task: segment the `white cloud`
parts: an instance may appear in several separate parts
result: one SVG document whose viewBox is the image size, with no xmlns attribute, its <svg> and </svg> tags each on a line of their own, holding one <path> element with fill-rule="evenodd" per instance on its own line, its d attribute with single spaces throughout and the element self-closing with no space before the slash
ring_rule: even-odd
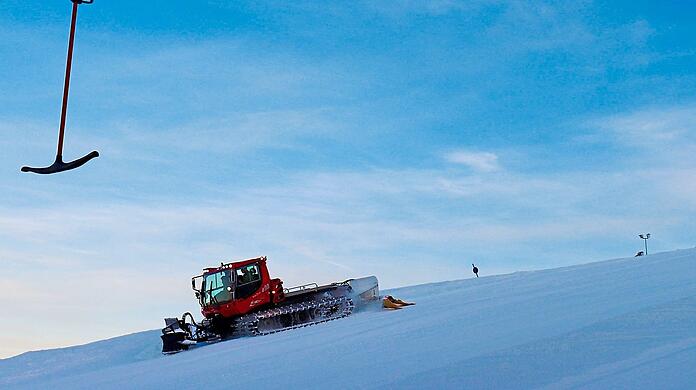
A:
<svg viewBox="0 0 696 390">
<path fill-rule="evenodd" d="M 667 145 L 680 146 L 696 143 L 696 104 L 689 104 L 664 107 L 649 107 L 636 110 L 631 112 L 618 114 L 593 120 L 589 124 L 610 133 L 621 143 L 626 145 L 653 148 L 659 148 Z"/>
<path fill-rule="evenodd" d="M 481 152 L 463 151 L 455 151 L 445 154 L 445 158 L 448 162 L 465 165 L 476 171 L 485 172 L 492 172 L 500 170 L 501 168 L 498 162 L 498 157 L 496 154 L 489 152 Z"/>
</svg>

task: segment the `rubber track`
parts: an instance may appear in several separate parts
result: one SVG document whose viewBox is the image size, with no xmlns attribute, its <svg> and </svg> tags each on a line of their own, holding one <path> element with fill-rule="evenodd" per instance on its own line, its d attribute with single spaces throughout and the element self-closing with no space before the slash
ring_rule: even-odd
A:
<svg viewBox="0 0 696 390">
<path fill-rule="evenodd" d="M 343 297 L 332 297 L 322 299 L 318 301 L 307 301 L 267 310 L 243 316 L 238 319 L 236 328 L 243 333 L 254 336 L 266 335 L 309 326 L 345 317 L 351 314 L 354 308 L 354 304 L 351 298 Z M 302 311 L 325 308 L 328 309 L 336 305 L 343 306 L 343 310 L 328 317 L 319 318 L 312 321 L 281 328 L 263 331 L 259 329 L 259 321 L 283 315 L 298 313 Z"/>
</svg>

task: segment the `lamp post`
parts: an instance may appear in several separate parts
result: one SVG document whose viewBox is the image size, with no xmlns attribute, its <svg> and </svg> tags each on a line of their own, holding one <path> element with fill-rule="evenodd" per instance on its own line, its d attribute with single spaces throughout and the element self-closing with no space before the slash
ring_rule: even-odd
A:
<svg viewBox="0 0 696 390">
<path fill-rule="evenodd" d="M 651 236 L 650 233 L 645 233 L 647 234 L 639 234 L 639 238 L 643 239 L 644 240 L 645 248 L 645 255 L 648 255 L 647 245 L 647 241 L 650 237 Z"/>
</svg>

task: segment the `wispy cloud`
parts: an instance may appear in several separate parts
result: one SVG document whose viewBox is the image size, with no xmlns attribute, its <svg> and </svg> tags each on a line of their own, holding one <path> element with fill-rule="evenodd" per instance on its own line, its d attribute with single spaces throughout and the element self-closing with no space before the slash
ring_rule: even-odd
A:
<svg viewBox="0 0 696 390">
<path fill-rule="evenodd" d="M 662 107 L 652 107 L 642 108 L 631 112 L 618 114 L 593 120 L 589 123 L 603 130 L 620 142 L 627 145 L 654 148 L 658 150 L 667 146 L 682 147 L 696 142 L 696 104 L 681 105 Z"/>
<path fill-rule="evenodd" d="M 498 161 L 498 155 L 491 152 L 479 152 L 459 150 L 446 153 L 444 157 L 448 162 L 464 165 L 474 170 L 482 172 L 491 172 L 500 170 L 501 167 Z"/>
<path fill-rule="evenodd" d="M 191 151 L 203 151 L 215 153 L 249 153 L 261 148 L 282 148 L 297 147 L 301 138 L 310 136 L 315 139 L 335 136 L 346 127 L 332 119 L 335 110 L 316 108 L 293 110 L 279 110 L 256 112 L 243 112 L 235 114 L 222 113 L 218 116 L 190 122 L 163 131 L 159 129 L 144 129 L 137 125 L 122 127 L 120 144 L 143 144 L 152 147 L 163 147 L 170 150 Z"/>
</svg>

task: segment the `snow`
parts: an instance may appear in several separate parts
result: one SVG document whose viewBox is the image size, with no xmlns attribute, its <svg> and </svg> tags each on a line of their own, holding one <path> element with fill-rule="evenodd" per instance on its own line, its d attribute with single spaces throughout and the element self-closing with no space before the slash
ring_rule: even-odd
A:
<svg viewBox="0 0 696 390">
<path fill-rule="evenodd" d="M 418 304 L 392 312 L 373 306 L 344 319 L 315 326 L 261 337 L 232 340 L 169 356 L 160 355 L 159 331 L 148 331 L 80 346 L 24 354 L 0 361 L 0 389 L 66 389 L 181 388 L 200 385 L 208 389 L 261 388 L 497 388 L 687 389 L 696 385 L 696 278 L 696 250 L 690 249 L 635 258 L 620 259 L 563 268 L 420 285 L 383 292 Z"/>
</svg>

